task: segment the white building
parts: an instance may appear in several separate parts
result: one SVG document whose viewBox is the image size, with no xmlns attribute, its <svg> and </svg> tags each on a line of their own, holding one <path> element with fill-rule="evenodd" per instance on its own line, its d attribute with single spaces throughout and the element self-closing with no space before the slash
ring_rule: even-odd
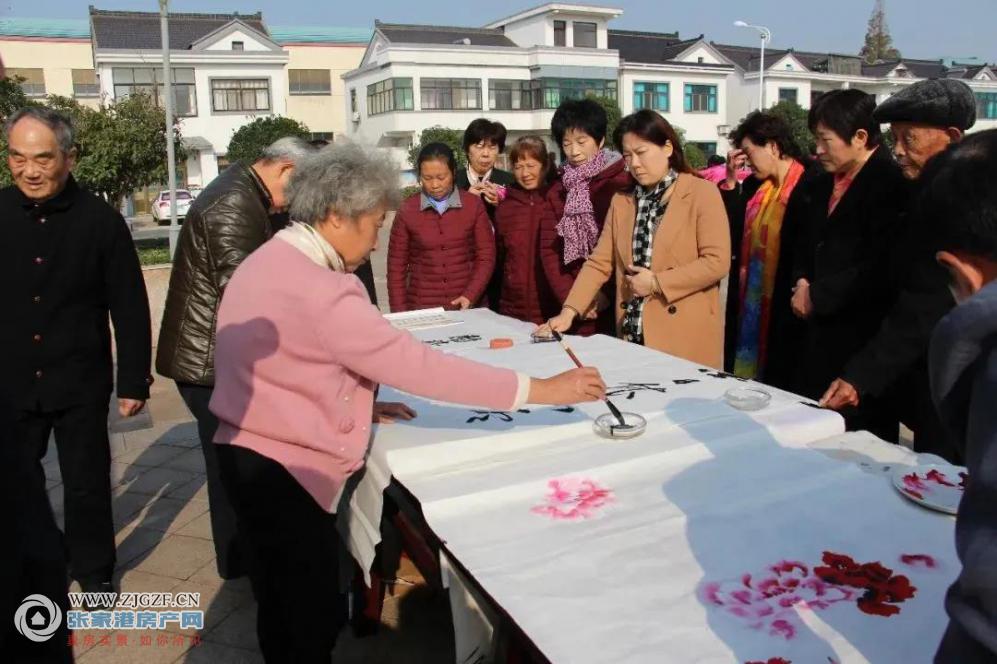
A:
<svg viewBox="0 0 997 664">
<path fill-rule="evenodd" d="M 737 104 L 730 96 L 730 80 L 735 76 L 735 66 L 700 35 L 691 39 L 681 39 L 675 34 L 611 30 L 609 34 L 609 46 L 619 52 L 621 61 L 619 77 L 621 94 L 619 101 L 622 112 L 628 114 L 641 109 L 656 109 L 674 126 L 684 130 L 686 142 L 696 143 L 707 156 L 723 151 L 729 129 L 731 106 Z"/>
<path fill-rule="evenodd" d="M 873 64 L 865 63 L 860 56 L 775 49 L 767 51 L 764 81 L 765 91 L 765 106 L 769 107 L 783 100 L 791 100 L 808 109 L 813 100 L 822 93 L 835 89 L 856 88 L 876 96 L 878 103 L 905 87 L 928 78 L 954 78 L 962 80 L 972 88 L 977 98 L 977 122 L 972 132 L 997 127 L 997 75 L 989 65 L 946 64 L 940 60 L 904 59 Z M 760 54 L 758 48 L 717 44 L 713 47 L 735 64 L 737 73 L 730 81 L 732 104 L 730 109 L 732 125 L 759 105 L 759 70 Z"/>
<path fill-rule="evenodd" d="M 758 108 L 759 48 L 717 44 L 700 37 L 682 40 L 677 34 L 610 29 L 609 22 L 623 13 L 617 8 L 554 3 L 540 6 L 477 28 L 374 23 L 374 35 L 358 68 L 343 75 L 346 88 L 347 133 L 391 150 L 402 167 L 408 167 L 407 151 L 423 129 L 433 126 L 461 129 L 482 115 L 505 124 L 512 139 L 527 132 L 549 136 L 549 122 L 560 101 L 592 94 L 616 98 L 624 115 L 645 107 L 657 110 L 708 155 L 727 149 L 726 134 L 750 111 Z M 989 66 L 944 65 L 941 61 L 905 60 L 868 66 L 857 56 L 770 49 L 766 54 L 766 107 L 785 99 L 809 109 L 812 97 L 832 89 L 855 87 L 876 95 L 880 101 L 915 81 L 932 77 L 953 77 L 965 80 L 977 94 L 980 118 L 974 130 L 997 126 L 997 77 Z"/>
<path fill-rule="evenodd" d="M 345 74 L 350 134 L 391 150 L 402 167 L 408 167 L 407 151 L 422 130 L 435 125 L 461 129 L 476 117 L 485 116 L 505 124 L 511 139 L 529 132 L 547 137 L 553 112 L 563 100 L 593 94 L 617 99 L 624 114 L 643 107 L 656 108 L 685 131 L 687 140 L 700 144 L 709 154 L 717 149 L 718 132 L 727 132 L 727 81 L 736 68 L 701 37 L 683 41 L 675 35 L 613 30 L 607 24 L 623 12 L 618 8 L 550 3 L 491 23 L 482 28 L 425 26 L 375 23 L 375 32 L 360 67 Z"/>
<path fill-rule="evenodd" d="M 511 138 L 528 133 L 548 133 L 553 112 L 563 99 L 591 93 L 617 98 L 619 53 L 606 47 L 608 39 L 607 21 L 621 13 L 618 9 L 567 5 L 549 5 L 493 23 L 483 28 L 443 27 L 376 23 L 374 34 L 359 68 L 343 75 L 347 91 L 348 133 L 391 150 L 402 167 L 407 167 L 407 150 L 423 129 L 436 125 L 461 129 L 475 118 L 485 115 L 506 125 Z"/>
<path fill-rule="evenodd" d="M 169 18 L 171 67 L 173 74 L 174 107 L 189 156 L 183 168 L 189 185 L 205 185 L 228 163 L 224 159 L 231 136 L 240 127 L 258 116 L 287 114 L 286 94 L 288 53 L 270 38 L 260 15 L 171 14 Z M 103 97 L 117 99 L 136 91 L 144 91 L 161 103 L 163 80 L 159 15 L 155 13 L 107 11 L 90 9 L 94 64 Z"/>
</svg>

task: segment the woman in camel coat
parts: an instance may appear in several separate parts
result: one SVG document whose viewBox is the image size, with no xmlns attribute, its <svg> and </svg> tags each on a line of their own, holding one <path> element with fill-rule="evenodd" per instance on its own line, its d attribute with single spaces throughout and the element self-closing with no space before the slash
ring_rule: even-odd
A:
<svg viewBox="0 0 997 664">
<path fill-rule="evenodd" d="M 634 191 L 615 194 L 599 241 L 580 272 L 560 314 L 548 323 L 557 330 L 567 331 L 609 279 L 615 279 L 616 295 L 615 310 L 617 333 L 620 337 L 715 369 L 722 366 L 724 313 L 721 306 L 719 285 L 730 266 L 730 234 L 725 209 L 716 186 L 693 175 L 685 160 L 675 131 L 657 112 L 643 110 L 621 120 L 615 138 L 638 185 Z"/>
</svg>

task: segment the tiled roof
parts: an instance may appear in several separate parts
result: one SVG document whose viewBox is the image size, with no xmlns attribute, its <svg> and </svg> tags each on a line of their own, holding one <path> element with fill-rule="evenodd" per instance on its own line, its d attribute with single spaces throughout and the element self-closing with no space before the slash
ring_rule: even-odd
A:
<svg viewBox="0 0 997 664">
<path fill-rule="evenodd" d="M 326 43 L 365 44 L 370 41 L 373 31 L 369 28 L 331 27 L 313 26 L 315 27 L 271 26 L 269 30 L 273 40 L 280 44 L 295 43 Z"/>
<path fill-rule="evenodd" d="M 94 47 L 98 49 L 129 49 L 140 50 L 161 48 L 160 17 L 158 13 L 150 12 L 112 11 L 98 10 L 90 7 Z M 262 14 L 258 12 L 254 14 L 221 14 L 169 13 L 169 34 L 170 48 L 174 50 L 188 50 L 192 44 L 234 20 L 239 20 L 269 38 L 269 34 L 263 22 Z"/>
<path fill-rule="evenodd" d="M 756 46 L 752 47 L 735 45 L 720 44 L 712 41 L 711 45 L 742 69 L 746 70 L 750 69 L 751 62 L 753 58 L 757 58 L 759 54 L 759 48 Z M 755 68 L 757 68 L 757 60 L 755 60 Z"/>
<path fill-rule="evenodd" d="M 0 36 L 34 37 L 56 39 L 90 39 L 90 29 L 89 22 L 85 19 L 46 19 L 24 18 L 0 18 Z"/>
<path fill-rule="evenodd" d="M 657 33 L 617 30 L 608 30 L 608 47 L 619 51 L 620 58 L 628 62 L 655 63 L 662 63 L 671 60 L 688 47 L 697 42 L 699 38 L 683 40 L 673 33 Z"/>
<path fill-rule="evenodd" d="M 0 36 L 76 39 L 90 39 L 90 22 L 86 19 L 46 19 L 24 18 L 0 18 Z M 277 26 L 268 28 L 271 38 L 278 43 L 309 43 L 364 44 L 370 41 L 373 31 L 369 28 L 360 28 L 329 26 Z M 156 48 L 159 44 L 158 14 L 156 14 Z M 250 17 L 238 16 L 248 23 Z M 225 23 L 232 19 L 226 14 Z"/>
<path fill-rule="evenodd" d="M 484 46 L 517 47 L 501 30 L 493 29 L 461 27 L 396 24 L 389 24 L 375 21 L 375 28 L 381 32 L 390 42 L 416 44 L 437 44 L 441 45 L 454 44 L 466 38 L 472 46 Z"/>
<path fill-rule="evenodd" d="M 906 59 L 870 64 L 863 63 L 862 68 L 863 75 L 877 77 L 886 76 L 898 66 L 903 64 L 913 77 L 920 78 L 940 78 L 946 76 L 947 69 L 942 61 Z"/>
</svg>

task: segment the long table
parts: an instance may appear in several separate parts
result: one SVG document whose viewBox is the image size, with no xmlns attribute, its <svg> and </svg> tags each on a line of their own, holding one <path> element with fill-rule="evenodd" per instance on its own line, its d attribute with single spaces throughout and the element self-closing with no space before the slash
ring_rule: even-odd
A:
<svg viewBox="0 0 997 664">
<path fill-rule="evenodd" d="M 842 418 L 797 396 L 770 388 L 772 403 L 752 413 L 735 410 L 722 399 L 724 391 L 746 383 L 719 372 L 609 337 L 571 338 L 570 343 L 584 363 L 600 368 L 616 404 L 649 420 L 646 434 L 630 441 L 608 440 L 593 433 L 592 419 L 606 411 L 601 402 L 568 409 L 529 406 L 508 414 L 437 403 L 382 388 L 379 399 L 405 401 L 420 414 L 411 422 L 377 428 L 364 474 L 351 498 L 345 526 L 349 547 L 364 569 L 369 569 L 380 532 L 381 494 L 393 478 L 418 500 L 427 525 L 445 546 L 458 640 L 457 657 L 488 648 L 489 618 L 501 610 L 551 662 L 767 662 L 776 658 L 798 662 L 928 662 L 945 626 L 942 597 L 957 572 L 952 519 L 912 505 L 895 492 L 883 467 L 917 462 L 912 453 L 867 436 L 844 435 Z M 544 377 L 573 366 L 558 345 L 529 343 L 530 326 L 481 310 L 458 313 L 462 324 L 417 332 L 416 336 L 449 352 Z M 500 352 L 486 348 L 493 336 L 511 337 L 515 346 Z"/>
</svg>

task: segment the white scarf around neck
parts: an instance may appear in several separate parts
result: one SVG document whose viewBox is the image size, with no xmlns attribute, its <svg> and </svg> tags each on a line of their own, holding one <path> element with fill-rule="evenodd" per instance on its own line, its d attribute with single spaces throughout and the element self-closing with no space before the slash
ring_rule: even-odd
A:
<svg viewBox="0 0 997 664">
<path fill-rule="evenodd" d="M 346 272 L 345 264 L 334 247 L 325 240 L 313 226 L 296 221 L 291 221 L 290 225 L 280 231 L 274 236 L 295 247 L 316 264 L 333 270 L 342 273 Z"/>
</svg>

